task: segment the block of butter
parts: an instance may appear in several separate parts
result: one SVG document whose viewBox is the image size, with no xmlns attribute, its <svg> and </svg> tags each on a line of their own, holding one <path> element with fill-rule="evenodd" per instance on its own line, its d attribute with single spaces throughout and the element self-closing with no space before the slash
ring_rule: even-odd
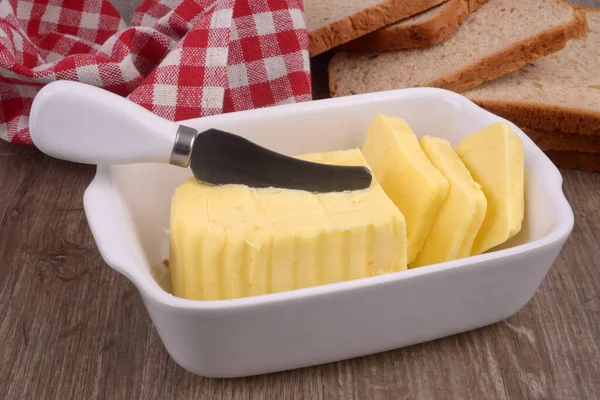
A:
<svg viewBox="0 0 600 400">
<path fill-rule="evenodd" d="M 450 184 L 448 195 L 434 223 L 430 233 L 421 252 L 410 266 L 416 267 L 454 260 L 469 256 L 474 241 L 486 214 L 487 202 L 479 184 L 474 181 L 469 172 L 449 142 L 443 139 L 426 136 L 419 140 L 422 148 L 434 166 L 446 177 Z"/>
<path fill-rule="evenodd" d="M 374 175 L 390 198 L 403 214 L 406 220 L 408 243 L 408 250 L 407 259 L 410 264 L 422 249 L 429 234 L 434 222 L 446 199 L 449 188 L 449 182 L 431 163 L 421 148 L 415 135 L 405 121 L 401 119 L 382 115 L 377 115 L 369 128 L 367 136 L 362 148 L 363 153 L 372 170 Z"/>
<path fill-rule="evenodd" d="M 462 140 L 456 150 L 465 165 L 476 182 L 480 184 L 488 202 L 486 215 L 471 251 L 472 255 L 480 254 L 506 241 L 520 231 L 524 217 L 524 152 L 521 140 L 510 128 L 506 123 L 496 123 L 469 135 Z"/>
<path fill-rule="evenodd" d="M 170 270 L 174 295 L 182 298 L 207 300 L 230 299 L 278 292 L 359 278 L 407 269 L 406 252 L 406 230 L 404 218 L 375 180 L 369 189 L 358 191 L 316 194 L 303 191 L 270 188 L 256 189 L 240 185 L 209 186 L 190 179 L 182 183 L 172 197 L 170 237 Z M 367 165 L 358 149 L 349 150 L 303 156 L 305 160 L 344 165 Z"/>
</svg>

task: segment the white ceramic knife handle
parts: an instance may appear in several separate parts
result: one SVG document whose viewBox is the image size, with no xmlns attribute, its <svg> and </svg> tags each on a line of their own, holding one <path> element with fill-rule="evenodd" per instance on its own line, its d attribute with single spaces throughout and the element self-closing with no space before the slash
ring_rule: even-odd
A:
<svg viewBox="0 0 600 400">
<path fill-rule="evenodd" d="M 56 81 L 45 86 L 35 97 L 30 114 L 30 133 L 33 143 L 43 152 L 51 156 L 69 161 L 90 164 L 121 164 L 143 162 L 170 163 L 178 130 L 181 125 L 162 118 L 127 99 L 100 88 L 85 84 L 71 81 Z"/>
</svg>

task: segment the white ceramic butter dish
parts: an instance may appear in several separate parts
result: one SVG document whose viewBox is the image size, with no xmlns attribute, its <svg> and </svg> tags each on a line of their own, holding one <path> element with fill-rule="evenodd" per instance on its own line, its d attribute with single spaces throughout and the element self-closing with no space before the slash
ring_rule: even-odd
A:
<svg viewBox="0 0 600 400">
<path fill-rule="evenodd" d="M 169 295 L 170 281 L 163 259 L 168 258 L 168 238 L 170 199 L 175 189 L 192 172 L 165 164 L 142 164 L 99 166 L 96 176 L 85 192 L 84 207 L 96 243 L 106 263 L 130 279 L 138 289 L 154 324 L 168 352 L 179 365 L 191 372 L 210 377 L 237 377 L 297 368 L 375 353 L 435 339 L 495 323 L 517 312 L 529 301 L 556 258 L 573 227 L 573 213 L 562 191 L 562 179 L 558 170 L 536 145 L 513 123 L 508 124 L 524 141 L 526 178 L 526 208 L 524 225 L 520 233 L 500 248 L 483 255 L 391 274 L 311 288 L 248 298 L 222 301 L 189 301 Z M 213 128 L 234 132 L 266 147 L 289 155 L 360 147 L 375 115 L 380 113 L 404 118 L 418 136 L 431 135 L 447 139 L 455 146 L 462 137 L 495 122 L 506 121 L 480 108 L 462 96 L 448 91 L 430 88 L 413 88 L 286 105 L 184 121 L 183 124 L 198 130 Z"/>
</svg>

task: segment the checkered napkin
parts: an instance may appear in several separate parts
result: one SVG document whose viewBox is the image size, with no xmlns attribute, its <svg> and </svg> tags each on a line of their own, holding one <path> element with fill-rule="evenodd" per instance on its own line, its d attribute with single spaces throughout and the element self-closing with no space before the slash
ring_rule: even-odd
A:
<svg viewBox="0 0 600 400">
<path fill-rule="evenodd" d="M 170 120 L 180 120 L 279 104 L 311 100 L 311 91 L 307 32 L 304 20 L 302 0 L 144 0 L 136 11 L 130 27 L 126 26 L 117 11 L 108 0 L 0 0 L 0 138 L 11 142 L 31 144 L 28 128 L 28 117 L 33 98 L 44 84 L 57 80 L 75 80 L 101 87 L 121 95 Z"/>
</svg>

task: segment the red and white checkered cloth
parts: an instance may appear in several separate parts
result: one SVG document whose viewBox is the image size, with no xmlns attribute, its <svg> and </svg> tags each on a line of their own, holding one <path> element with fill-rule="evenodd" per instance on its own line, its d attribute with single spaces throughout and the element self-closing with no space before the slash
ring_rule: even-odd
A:
<svg viewBox="0 0 600 400">
<path fill-rule="evenodd" d="M 0 0 L 0 138 L 11 142 L 31 144 L 28 128 L 28 116 L 33 98 L 43 85 L 55 80 L 75 80 L 101 87 L 124 96 L 167 119 L 180 120 L 279 104 L 311 100 L 311 86 L 308 49 L 309 41 L 304 19 L 302 0 L 144 0 L 135 12 L 131 27 L 127 27 L 117 11 L 108 0 Z"/>
</svg>

